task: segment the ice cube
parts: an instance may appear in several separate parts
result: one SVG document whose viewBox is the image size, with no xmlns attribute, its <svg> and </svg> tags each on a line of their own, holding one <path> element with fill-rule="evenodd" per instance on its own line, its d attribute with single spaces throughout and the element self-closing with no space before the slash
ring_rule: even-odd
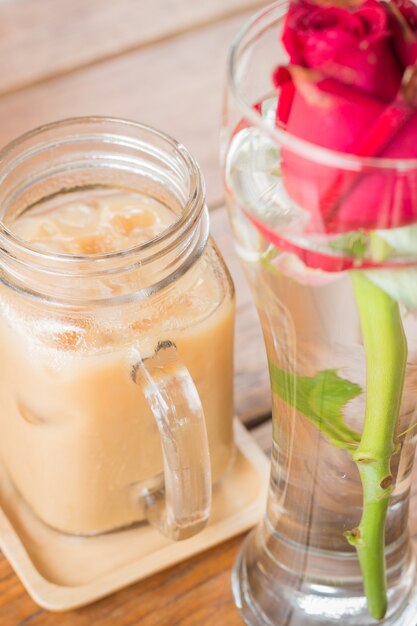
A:
<svg viewBox="0 0 417 626">
<path fill-rule="evenodd" d="M 77 238 L 77 240 L 73 243 L 76 243 L 80 254 L 87 255 L 102 254 L 111 251 L 114 247 L 114 242 L 108 240 L 108 239 L 105 235 L 96 233 Z"/>
<path fill-rule="evenodd" d="M 77 350 L 80 346 L 82 342 L 83 338 L 83 334 L 79 331 L 75 330 L 67 330 L 60 333 L 56 333 L 54 336 L 54 342 L 57 348 L 61 350 L 67 351 L 72 350 Z"/>
<path fill-rule="evenodd" d="M 56 221 L 66 227 L 81 229 L 92 226 L 97 220 L 98 210 L 97 212 L 98 205 L 93 202 L 88 203 L 72 203 L 65 206 L 61 206 L 54 214 Z"/>
<path fill-rule="evenodd" d="M 300 227 L 306 223 L 309 217 L 308 213 L 296 205 L 287 194 L 280 173 L 281 153 L 279 145 L 269 134 L 257 128 L 250 127 L 242 130 L 234 137 L 229 148 L 226 165 L 226 174 L 228 186 L 240 205 L 255 217 L 278 231 L 291 225 L 296 225 Z"/>
<path fill-rule="evenodd" d="M 272 127 L 275 127 L 276 123 L 276 114 L 278 102 L 278 98 L 276 96 L 265 99 L 262 103 L 261 106 L 261 115 L 264 121 L 265 122 Z"/>
<path fill-rule="evenodd" d="M 155 214 L 149 210 L 141 209 L 135 207 L 132 211 L 116 214 L 111 220 L 111 224 L 117 231 L 126 236 L 130 235 L 135 231 L 151 227 L 155 224 L 156 218 Z"/>
<path fill-rule="evenodd" d="M 138 332 L 139 333 L 149 331 L 155 324 L 155 320 L 150 319 L 145 317 L 140 319 L 133 322 L 130 326 L 130 327 L 134 332 Z"/>
</svg>

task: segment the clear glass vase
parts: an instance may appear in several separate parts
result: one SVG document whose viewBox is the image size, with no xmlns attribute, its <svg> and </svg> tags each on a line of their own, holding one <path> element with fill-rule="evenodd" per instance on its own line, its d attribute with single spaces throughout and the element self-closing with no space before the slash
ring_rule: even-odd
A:
<svg viewBox="0 0 417 626">
<path fill-rule="evenodd" d="M 264 519 L 245 541 L 233 571 L 234 599 L 246 624 L 254 626 L 370 625 L 413 626 L 417 624 L 416 561 L 408 530 L 410 488 L 416 438 L 417 328 L 416 268 L 417 238 L 413 225 L 395 226 L 395 208 L 409 201 L 417 179 L 417 162 L 384 158 L 363 158 L 333 152 L 304 142 L 275 127 L 276 94 L 270 78 L 277 64 L 287 62 L 279 40 L 287 3 L 278 1 L 255 16 L 236 38 L 229 59 L 222 146 L 227 201 L 236 246 L 255 299 L 267 349 L 273 401 L 273 446 L 269 495 Z M 315 205 L 318 185 L 330 174 L 335 174 L 339 187 L 350 192 L 351 186 L 367 200 L 361 208 L 360 219 L 378 209 L 378 226 L 354 225 L 336 234 L 310 225 L 318 216 Z M 393 447 L 382 462 L 373 459 L 364 448 L 379 450 L 382 439 Z M 356 199 L 348 195 L 334 219 L 350 216 Z M 383 429 L 390 422 L 391 438 Z M 299 167 L 290 170 L 295 158 Z"/>
</svg>

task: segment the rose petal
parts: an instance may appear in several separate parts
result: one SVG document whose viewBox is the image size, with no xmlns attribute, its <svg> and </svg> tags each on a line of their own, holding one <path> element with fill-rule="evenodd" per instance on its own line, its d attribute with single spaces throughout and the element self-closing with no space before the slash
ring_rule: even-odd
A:
<svg viewBox="0 0 417 626">
<path fill-rule="evenodd" d="M 344 274 L 336 272 L 325 272 L 321 269 L 314 269 L 305 265 L 299 257 L 293 253 L 284 252 L 279 254 L 273 259 L 267 262 L 272 269 L 292 278 L 297 282 L 304 285 L 315 286 L 322 286 L 338 280 Z"/>
<path fill-rule="evenodd" d="M 372 96 L 388 102 L 394 99 L 400 87 L 403 71 L 393 53 L 388 39 L 381 39 L 371 44 L 364 39 L 363 44 L 364 48 L 354 51 L 347 49 L 334 56 L 333 60 L 321 65 L 320 70 L 328 76 L 362 90 Z"/>
<path fill-rule="evenodd" d="M 282 155 L 282 173 L 286 189 L 292 199 L 312 215 L 308 230 L 316 232 L 345 232 L 358 229 L 389 228 L 409 224 L 417 219 L 417 173 L 412 170 L 401 175 L 395 170 L 357 172 L 338 169 L 301 156 L 285 148 Z M 319 85 L 309 84 L 308 88 L 317 92 L 317 98 L 314 105 L 307 99 L 299 81 L 287 127 L 289 132 L 314 144 L 344 153 L 358 154 L 377 120 L 385 113 L 386 107 L 380 102 L 334 81 L 326 80 Z M 399 158 L 417 158 L 417 112 L 400 128 L 389 129 L 390 134 L 381 145 L 380 156 Z"/>
<path fill-rule="evenodd" d="M 295 89 L 291 91 L 287 80 L 283 86 L 277 116 L 278 121 L 285 124 L 288 132 L 313 144 L 344 153 L 365 156 L 384 156 L 396 158 L 417 158 L 417 115 L 401 94 L 405 66 L 417 60 L 417 7 L 409 0 L 393 0 L 389 6 L 375 0 L 367 0 L 358 6 L 348 8 L 319 6 L 306 0 L 291 4 L 285 24 L 282 39 L 294 63 L 307 69 L 290 68 Z M 400 173 L 396 170 L 367 170 L 362 172 L 343 170 L 303 157 L 286 148 L 282 152 L 282 175 L 288 195 L 311 215 L 309 230 L 316 232 L 346 232 L 351 230 L 399 227 L 417 221 L 417 174 L 412 171 Z"/>
<path fill-rule="evenodd" d="M 388 14 L 383 5 L 375 0 L 369 0 L 354 10 L 337 7 L 325 7 L 319 6 L 303 1 L 291 4 L 282 35 L 282 41 L 289 54 L 291 63 L 318 70 L 323 74 L 363 90 L 369 94 L 387 101 L 393 100 L 400 86 L 403 70 L 392 48 L 390 34 L 388 30 Z"/>
<path fill-rule="evenodd" d="M 320 269 L 326 272 L 340 272 L 356 268 L 355 259 L 345 256 L 330 255 L 314 250 L 308 249 L 294 243 L 288 238 L 280 234 L 260 220 L 252 213 L 246 212 L 248 218 L 262 235 L 271 243 L 280 250 L 296 254 L 307 267 L 315 269 Z M 369 267 L 374 265 L 364 262 L 363 267 Z"/>
<path fill-rule="evenodd" d="M 377 116 L 384 110 L 384 104 L 377 100 L 332 79 L 317 82 L 305 80 L 297 72 L 294 79 L 296 87 L 296 93 L 287 127 L 288 132 L 314 144 L 342 152 L 355 154 L 359 139 L 365 135 Z"/>
<path fill-rule="evenodd" d="M 283 86 L 281 90 L 277 108 L 277 122 L 283 125 L 287 125 L 291 111 L 294 98 L 295 94 L 295 88 L 292 81 L 287 83 Z"/>
<path fill-rule="evenodd" d="M 390 22 L 390 27 L 393 34 L 394 48 L 400 60 L 405 67 L 416 64 L 417 58 L 417 6 L 410 0 L 391 0 L 387 5 L 391 13 Z"/>
</svg>

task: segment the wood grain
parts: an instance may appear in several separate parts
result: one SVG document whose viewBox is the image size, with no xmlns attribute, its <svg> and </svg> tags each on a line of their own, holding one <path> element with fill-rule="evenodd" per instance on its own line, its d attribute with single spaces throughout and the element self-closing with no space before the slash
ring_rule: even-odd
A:
<svg viewBox="0 0 417 626">
<path fill-rule="evenodd" d="M 105 626 L 211 626 L 218 623 L 222 626 L 242 626 L 242 622 L 234 605 L 231 590 L 231 568 L 244 536 L 239 536 L 189 560 L 119 592 L 85 608 L 61 614 L 51 613 L 39 608 L 29 597 L 4 556 L 0 554 L 0 626 L 86 626 L 98 625 Z M 253 429 L 252 433 L 260 445 L 264 442 L 269 446 L 265 436 L 266 427 Z"/>
<path fill-rule="evenodd" d="M 254 428 L 251 433 L 254 437 L 261 448 L 268 456 L 270 456 L 272 447 L 272 421 L 270 418 L 265 421 L 259 425 Z"/>
<path fill-rule="evenodd" d="M 209 204 L 220 204 L 223 195 L 219 165 L 219 132 L 227 53 L 233 38 L 250 14 L 245 13 L 221 22 L 160 43 L 155 46 L 150 46 L 72 73 L 0 98 L 0 145 L 4 144 L 22 133 L 39 125 L 65 117 L 88 115 L 107 115 L 129 118 L 152 125 L 171 134 L 187 146 L 200 163 L 207 182 Z"/>
<path fill-rule="evenodd" d="M 75 69 L 164 39 L 249 9 L 254 10 L 265 4 L 265 0 L 211 0 L 207 2 L 193 2 L 187 0 L 82 0 L 22 0 L 0 5 L 0 93 L 13 90 Z"/>
<path fill-rule="evenodd" d="M 60 614 L 49 613 L 37 607 L 26 593 L 3 556 L 0 556 L 0 587 L 2 591 L 0 598 L 0 623 L 4 626 L 89 626 L 97 625 L 104 626 L 212 626 L 218 623 L 222 626 L 243 626 L 233 602 L 231 592 L 230 573 L 235 557 L 243 537 L 238 537 L 217 547 L 208 553 L 200 555 L 149 579 L 117 593 L 95 604 L 78 610 Z"/>
<path fill-rule="evenodd" d="M 0 53 L 3 61 L 0 70 L 0 144 L 4 144 L 23 132 L 43 123 L 69 116 L 96 114 L 127 117 L 156 126 L 180 139 L 197 156 L 207 180 L 209 205 L 216 208 L 223 201 L 218 159 L 218 135 L 227 50 L 233 37 L 255 8 L 266 3 L 260 0 L 59 0 L 20 0 L 0 5 Z M 0 626 L 173 626 L 243 626 L 232 600 L 230 572 L 243 537 L 239 537 L 83 609 L 60 615 L 44 612 L 31 600 L 4 557 L 0 553 Z M 235 254 L 225 208 L 219 208 L 212 213 L 212 231 L 229 266 L 237 289 L 238 308 L 236 342 L 236 408 L 241 419 L 252 426 L 263 420 L 252 432 L 264 450 L 269 451 L 271 446 L 270 396 L 263 342 L 250 292 Z M 417 534 L 417 516 L 412 517 L 412 529 Z M 413 503 L 417 501 L 417 480 L 414 481 Z"/>
<path fill-rule="evenodd" d="M 244 537 L 240 536 L 168 570 L 130 587 L 88 607 L 63 614 L 48 613 L 36 606 L 26 593 L 4 557 L 0 554 L 0 625 L 5 626 L 77 626 L 195 626 L 244 626 L 233 603 L 230 578 L 233 564 Z M 252 431 L 258 442 L 266 448 L 270 447 L 270 421 Z M 416 500 L 416 488 L 412 499 Z"/>
</svg>

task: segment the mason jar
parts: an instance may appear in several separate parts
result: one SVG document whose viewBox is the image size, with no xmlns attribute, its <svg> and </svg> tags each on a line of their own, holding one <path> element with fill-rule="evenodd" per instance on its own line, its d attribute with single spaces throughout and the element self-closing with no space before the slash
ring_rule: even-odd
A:
<svg viewBox="0 0 417 626">
<path fill-rule="evenodd" d="M 201 530 L 209 517 L 212 485 L 223 477 L 232 459 L 234 289 L 231 278 L 214 243 L 210 239 L 204 184 L 198 165 L 182 145 L 150 127 L 118 119 L 91 117 L 61 121 L 36 129 L 8 145 L 0 154 L 1 258 L 0 308 L 0 458 L 12 486 L 45 524 L 67 534 L 84 535 L 103 533 L 147 519 L 172 539 L 183 539 Z"/>
</svg>

